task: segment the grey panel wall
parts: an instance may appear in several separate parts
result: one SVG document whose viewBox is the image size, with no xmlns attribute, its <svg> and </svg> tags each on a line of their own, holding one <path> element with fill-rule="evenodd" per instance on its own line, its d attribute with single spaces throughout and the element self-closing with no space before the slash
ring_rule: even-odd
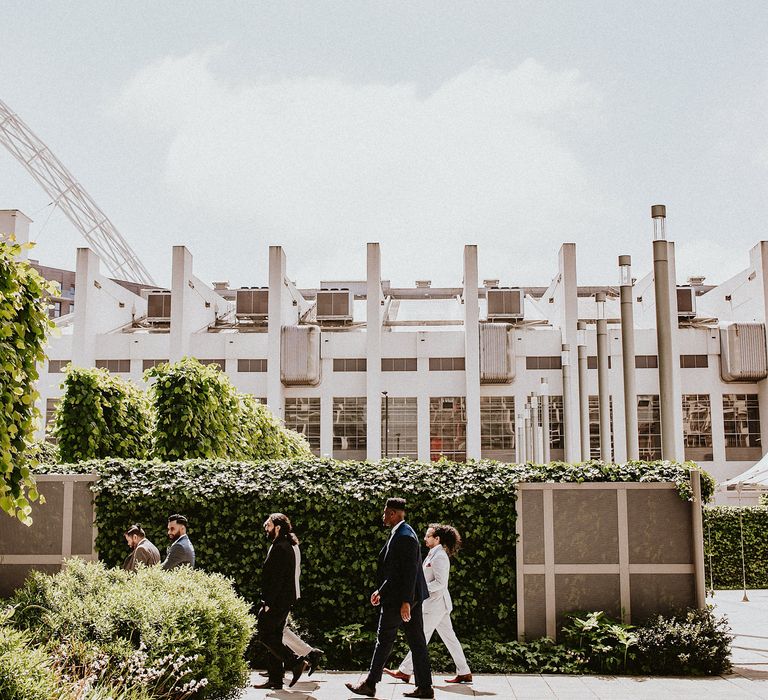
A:
<svg viewBox="0 0 768 700">
<path fill-rule="evenodd" d="M 97 560 L 94 545 L 95 540 L 94 507 L 90 486 L 98 478 L 94 475 L 41 475 L 37 477 L 38 490 L 45 498 L 45 504 L 33 504 L 33 524 L 29 527 L 23 525 L 14 518 L 0 515 L 0 597 L 7 597 L 22 584 L 30 570 L 39 570 L 49 573 L 60 570 L 63 561 L 73 555 L 88 560 Z"/>
<path fill-rule="evenodd" d="M 563 625 L 565 613 L 600 609 L 612 618 L 638 623 L 655 614 L 669 612 L 682 606 L 701 607 L 704 603 L 703 545 L 701 535 L 701 508 L 699 475 L 695 473 L 692 480 L 695 502 L 686 502 L 680 499 L 673 483 L 596 483 L 574 484 L 532 483 L 518 484 L 517 515 L 517 614 L 519 638 L 556 637 Z"/>
</svg>

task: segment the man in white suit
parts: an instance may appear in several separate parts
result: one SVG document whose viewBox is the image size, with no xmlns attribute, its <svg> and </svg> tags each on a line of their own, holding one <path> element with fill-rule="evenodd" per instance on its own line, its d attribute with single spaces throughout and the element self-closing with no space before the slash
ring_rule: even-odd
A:
<svg viewBox="0 0 768 700">
<path fill-rule="evenodd" d="M 429 598 L 423 602 L 423 618 L 424 632 L 427 643 L 436 630 L 456 664 L 457 676 L 451 679 L 445 679 L 449 683 L 472 683 L 472 675 L 460 643 L 453 629 L 450 615 L 452 608 L 452 602 L 448 587 L 450 568 L 450 558 L 461 547 L 461 538 L 457 530 L 451 526 L 440 524 L 431 524 L 427 530 L 424 541 L 429 551 L 422 564 L 429 593 Z M 389 675 L 409 683 L 413 670 L 412 658 L 410 652 L 396 671 L 383 669 Z"/>
</svg>

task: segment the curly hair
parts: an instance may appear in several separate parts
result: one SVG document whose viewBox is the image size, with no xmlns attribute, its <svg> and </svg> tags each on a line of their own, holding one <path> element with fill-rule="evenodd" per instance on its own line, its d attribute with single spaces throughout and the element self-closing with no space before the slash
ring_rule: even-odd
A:
<svg viewBox="0 0 768 700">
<path fill-rule="evenodd" d="M 458 552 L 462 545 L 462 539 L 457 529 L 451 525 L 435 523 L 429 526 L 433 531 L 434 537 L 439 538 L 441 546 L 443 546 L 449 556 L 453 556 Z"/>
<path fill-rule="evenodd" d="M 293 532 L 293 528 L 290 520 L 287 515 L 280 513 L 271 513 L 268 518 L 273 524 L 275 526 L 280 526 L 280 530 L 279 539 L 287 538 L 292 545 L 299 545 L 299 540 Z"/>
</svg>

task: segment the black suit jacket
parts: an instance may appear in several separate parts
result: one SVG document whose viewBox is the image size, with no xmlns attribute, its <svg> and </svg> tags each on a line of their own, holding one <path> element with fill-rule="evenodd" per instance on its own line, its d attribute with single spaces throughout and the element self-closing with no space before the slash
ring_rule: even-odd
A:
<svg viewBox="0 0 768 700">
<path fill-rule="evenodd" d="M 296 590 L 296 558 L 293 546 L 287 538 L 280 538 L 271 545 L 263 565 L 262 578 L 262 599 L 268 607 L 283 610 L 287 610 L 291 608 L 297 599 Z"/>
<path fill-rule="evenodd" d="M 402 522 L 388 542 L 379 553 L 378 568 L 378 590 L 383 604 L 399 606 L 404 602 L 414 603 L 424 601 L 429 595 L 422 567 L 421 549 L 417 535 L 406 522 Z"/>
</svg>

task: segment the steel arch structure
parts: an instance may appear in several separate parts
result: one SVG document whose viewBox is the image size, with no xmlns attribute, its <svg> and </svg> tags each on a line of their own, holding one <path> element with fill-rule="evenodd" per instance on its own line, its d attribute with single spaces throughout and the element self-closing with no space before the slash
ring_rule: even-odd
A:
<svg viewBox="0 0 768 700">
<path fill-rule="evenodd" d="M 0 141 L 25 168 L 52 199 L 52 203 L 61 209 L 103 261 L 114 277 L 138 283 L 154 285 L 154 280 L 139 258 L 107 216 L 55 155 L 4 102 L 0 99 Z"/>
</svg>

